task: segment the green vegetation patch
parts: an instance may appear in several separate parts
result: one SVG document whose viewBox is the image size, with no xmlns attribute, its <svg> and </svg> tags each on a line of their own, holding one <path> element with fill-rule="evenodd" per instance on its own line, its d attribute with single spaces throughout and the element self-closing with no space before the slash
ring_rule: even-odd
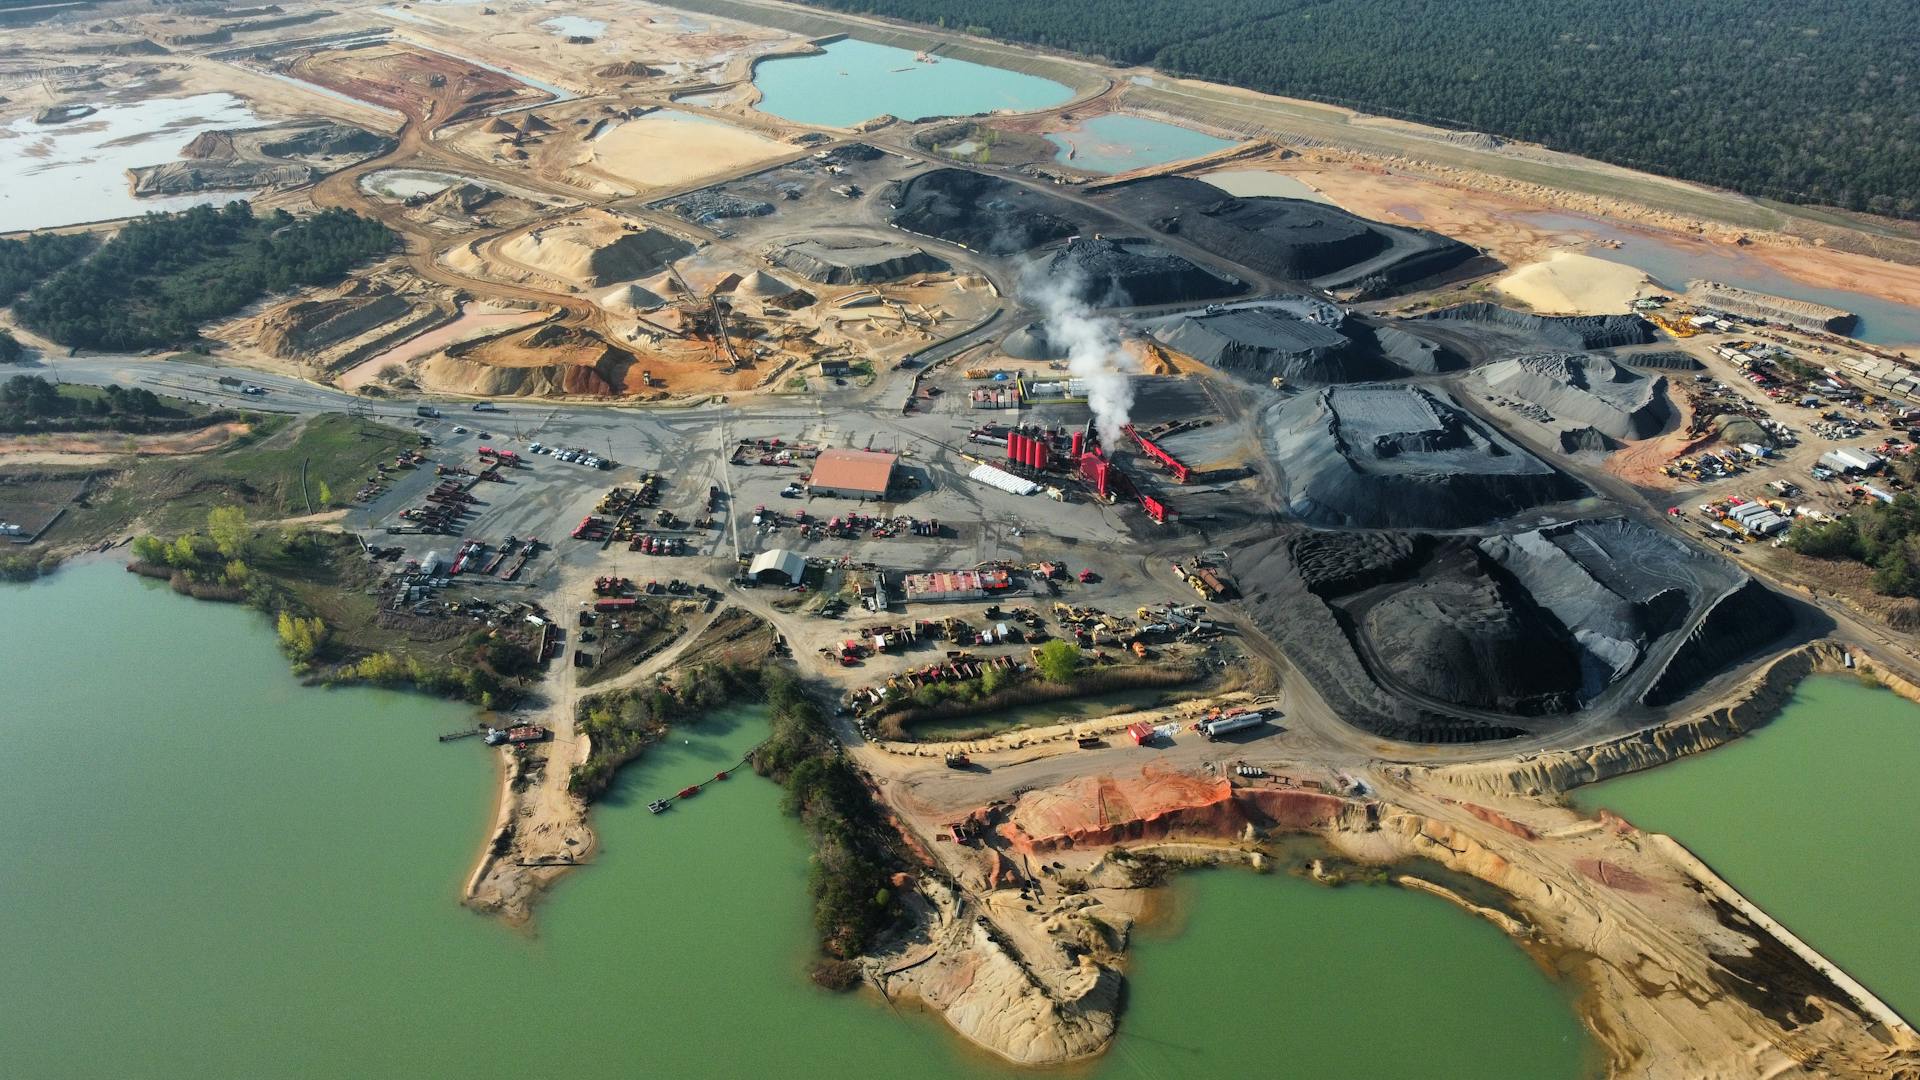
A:
<svg viewBox="0 0 1920 1080">
<path fill-rule="evenodd" d="M 1920 30 L 1920 5 L 1891 0 L 1814 7 L 1788 0 L 1588 0 L 1572 5 L 1520 0 L 1191 0 L 1066 0 L 1044 5 L 1015 0 L 809 0 L 818 7 L 891 17 L 1116 60 L 1282 95 L 1330 102 L 1371 113 L 1522 139 L 1628 166 L 1796 203 L 1820 203 L 1906 217 L 1920 216 L 1920 125 L 1920 81 L 1909 73 Z"/>
<path fill-rule="evenodd" d="M 1873 568 L 1872 589 L 1886 596 L 1920 597 L 1920 498 L 1910 492 L 1901 492 L 1890 505 L 1873 501 L 1834 521 L 1823 523 L 1802 520 L 1796 523 L 1788 537 L 1788 545 L 1794 552 L 1814 558 L 1865 563 Z"/>
<path fill-rule="evenodd" d="M 267 294 L 340 280 L 352 266 L 392 250 L 396 236 L 382 224 L 338 208 L 299 219 L 281 209 L 256 218 L 249 203 L 237 200 L 220 209 L 204 206 L 173 214 L 152 214 L 130 223 L 91 258 L 66 268 L 34 287 L 14 305 L 21 323 L 63 345 L 114 350 L 136 350 L 190 342 L 203 323 L 233 314 Z"/>
<path fill-rule="evenodd" d="M 9 304 L 38 282 L 78 261 L 94 250 L 98 243 L 97 238 L 89 233 L 60 234 L 34 233 L 24 238 L 0 240 L 0 304 Z"/>
<path fill-rule="evenodd" d="M 279 416 L 253 418 L 251 431 L 221 449 L 192 456 L 146 458 L 100 485 L 59 526 L 60 539 L 93 539 L 115 535 L 142 519 L 154 530 L 166 533 L 197 527 L 211 507 L 229 504 L 242 505 L 252 520 L 301 515 L 323 510 L 351 491 L 382 462 L 417 444 L 417 437 L 380 423 L 341 414 L 323 414 L 302 422 Z"/>
<path fill-rule="evenodd" d="M 164 398 L 144 388 L 104 387 L 52 383 L 38 376 L 16 375 L 0 384 L 0 433 L 115 431 L 129 433 L 149 433 L 197 429 L 211 423 L 235 418 L 234 414 L 217 414 L 205 407 L 174 398 Z"/>
</svg>

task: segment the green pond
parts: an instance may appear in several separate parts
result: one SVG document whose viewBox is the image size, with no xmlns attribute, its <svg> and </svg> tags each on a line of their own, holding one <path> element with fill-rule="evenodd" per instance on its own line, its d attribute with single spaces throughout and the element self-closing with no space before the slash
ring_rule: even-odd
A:
<svg viewBox="0 0 1920 1080">
<path fill-rule="evenodd" d="M 886 113 L 908 121 L 939 116 L 959 116 L 1001 110 L 1024 112 L 1060 104 L 1074 97 L 1072 89 L 1062 84 L 1024 73 L 943 57 L 928 63 L 918 61 L 913 51 L 847 38 L 826 45 L 822 53 L 799 57 L 777 58 L 761 62 L 754 68 L 754 84 L 762 93 L 759 110 L 800 123 L 847 128 Z"/>
<path fill-rule="evenodd" d="M 1203 156 L 1230 148 L 1234 143 L 1194 130 L 1145 117 L 1113 112 L 1086 121 L 1073 129 L 1044 135 L 1059 149 L 1055 160 L 1096 173 L 1115 174 L 1154 165 Z"/>
<path fill-rule="evenodd" d="M 1907 832 L 1920 817 L 1920 792 L 1912 773 L 1920 758 L 1920 706 L 1846 676 L 1811 678 L 1801 685 L 1780 717 L 1747 737 L 1711 752 L 1582 789 L 1576 795 L 1581 808 L 1612 810 L 1639 827 L 1670 834 L 1714 868 L 1736 888 L 1904 1015 L 1920 1015 L 1920 940 L 1900 899 L 1920 893 L 1920 851 Z"/>
<path fill-rule="evenodd" d="M 433 735 L 471 722 L 466 709 L 405 694 L 304 688 L 285 672 L 264 618 L 248 610 L 191 601 L 100 562 L 27 586 L 1 586 L 1 757 L 0 936 L 10 950 L 0 978 L 0 1060 L 19 1078 L 717 1076 L 845 1077 L 852 1069 L 940 1079 L 1024 1076 L 970 1049 L 931 1016 L 893 1011 L 872 994 L 831 995 L 810 986 L 805 839 L 778 811 L 778 789 L 747 774 L 664 816 L 648 815 L 644 802 L 731 765 L 764 734 L 764 716 L 747 709 L 721 714 L 677 734 L 626 771 L 595 819 L 603 844 L 596 863 L 562 882 L 525 933 L 461 909 L 455 900 L 491 814 L 495 765 L 474 739 L 439 745 Z M 1175 916 L 1146 933 L 1134 963 L 1125 1033 L 1110 1056 L 1065 1075 L 1135 1078 L 1195 1075 L 1257 1062 L 1264 1072 L 1305 1077 L 1383 1076 L 1576 1077 L 1590 1070 L 1586 1046 L 1561 990 L 1490 926 L 1430 897 L 1384 888 L 1321 889 L 1296 879 L 1217 871 L 1179 882 Z"/>
</svg>

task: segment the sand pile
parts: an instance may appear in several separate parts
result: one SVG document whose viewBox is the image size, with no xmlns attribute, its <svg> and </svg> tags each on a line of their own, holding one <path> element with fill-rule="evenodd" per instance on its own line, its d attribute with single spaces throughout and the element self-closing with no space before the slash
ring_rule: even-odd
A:
<svg viewBox="0 0 1920 1080">
<path fill-rule="evenodd" d="M 1236 278 L 1219 275 L 1199 267 L 1156 243 L 1132 238 L 1082 237 L 1069 240 L 1046 260 L 1047 275 L 1069 283 L 1082 301 L 1097 307 L 1147 306 L 1203 301 L 1232 295 L 1245 290 L 1245 284 Z"/>
<path fill-rule="evenodd" d="M 1595 315 L 1619 313 L 1627 310 L 1633 300 L 1654 291 L 1645 273 L 1632 267 L 1576 252 L 1559 251 L 1543 261 L 1524 266 L 1494 281 L 1495 289 L 1535 311 L 1550 314 Z"/>
<path fill-rule="evenodd" d="M 601 306 L 610 310 L 629 311 L 643 311 L 662 306 L 665 300 L 637 283 L 628 283 L 617 287 L 602 296 L 600 301 Z"/>
<path fill-rule="evenodd" d="M 1550 415 L 1552 424 L 1573 428 L 1591 428 L 1611 438 L 1633 440 L 1653 437 L 1665 427 L 1670 415 L 1663 376 L 1648 378 L 1596 355 L 1553 353 L 1515 357 L 1487 365 L 1474 374 L 1494 393 L 1533 403 Z"/>
<path fill-rule="evenodd" d="M 531 230 L 502 243 L 500 250 L 507 258 L 564 280 L 588 286 L 599 286 L 641 278 L 662 270 L 667 264 L 692 252 L 693 246 L 663 231 L 636 227 L 614 215 L 595 212 Z"/>
<path fill-rule="evenodd" d="M 755 270 L 743 278 L 736 286 L 734 291 L 738 295 L 764 299 L 782 296 L 795 291 L 792 286 L 763 271 Z"/>
<path fill-rule="evenodd" d="M 556 127 L 533 112 L 526 112 L 519 129 L 526 133 L 538 133 L 555 131 Z"/>
<path fill-rule="evenodd" d="M 504 117 L 495 117 L 486 124 L 482 131 L 492 134 L 514 134 L 519 130 Z"/>
<path fill-rule="evenodd" d="M 412 312 L 413 304 L 402 296 L 387 293 L 373 296 L 352 296 L 292 303 L 262 318 L 259 340 L 260 347 L 273 355 L 285 358 L 304 358 L 312 353 L 359 336 L 375 328 L 395 321 Z"/>
<path fill-rule="evenodd" d="M 1285 475 L 1287 509 L 1301 520 L 1319 525 L 1370 528 L 1459 528 L 1478 525 L 1583 494 L 1586 489 L 1447 401 L 1420 387 L 1366 384 L 1328 388 L 1276 406 L 1274 449 Z"/>
<path fill-rule="evenodd" d="M 420 380 L 429 389 L 470 395 L 551 397 L 556 396 L 612 397 L 630 393 L 629 376 L 637 380 L 634 355 L 583 328 L 548 323 L 525 332 L 455 345 L 421 363 Z"/>
</svg>

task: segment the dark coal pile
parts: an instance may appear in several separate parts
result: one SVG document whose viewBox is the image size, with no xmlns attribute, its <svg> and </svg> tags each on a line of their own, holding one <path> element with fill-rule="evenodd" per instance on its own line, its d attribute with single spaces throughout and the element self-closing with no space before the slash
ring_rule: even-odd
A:
<svg viewBox="0 0 1920 1080">
<path fill-rule="evenodd" d="M 1423 571 L 1420 580 L 1369 605 L 1360 620 L 1369 655 L 1395 679 L 1415 692 L 1452 705 L 1529 716 L 1568 711 L 1575 707 L 1582 674 L 1569 632 L 1532 602 L 1525 592 L 1491 571 L 1483 557 L 1466 542 L 1452 540 Z"/>
<path fill-rule="evenodd" d="M 1473 248 L 1437 234 L 1376 223 L 1323 203 L 1285 198 L 1224 196 L 1217 187 L 1190 177 L 1155 177 L 1107 188 L 1098 197 L 1126 219 L 1148 221 L 1156 230 L 1180 235 L 1236 263 L 1279 277 L 1333 287 L 1371 277 L 1396 285 L 1430 276 L 1474 256 Z"/>
<path fill-rule="evenodd" d="M 1777 642 L 1793 628 L 1793 615 L 1787 601 L 1753 579 L 1748 579 L 1716 602 L 1712 609 L 1682 644 L 1661 675 L 1641 699 L 1650 706 L 1664 706 L 1679 701 L 1731 665 Z"/>
<path fill-rule="evenodd" d="M 385 152 L 397 144 L 395 140 L 354 126 L 327 122 L 320 122 L 296 131 L 284 138 L 259 144 L 261 152 L 274 157 L 328 157 L 352 155 L 374 156 Z"/>
<path fill-rule="evenodd" d="M 1360 566 L 1384 560 L 1395 565 L 1432 546 L 1414 537 L 1382 546 L 1373 533 L 1317 532 L 1292 527 L 1247 543 L 1229 544 L 1231 570 L 1243 593 L 1244 605 L 1261 630 L 1273 638 L 1343 720 L 1381 737 L 1428 743 L 1468 743 L 1512 738 L 1542 729 L 1546 721 L 1516 718 L 1511 724 L 1446 713 L 1385 690 L 1362 661 L 1340 615 L 1309 587 L 1293 552 L 1312 559 L 1319 588 L 1326 589 L 1333 580 L 1352 580 L 1337 567 Z"/>
<path fill-rule="evenodd" d="M 1322 596 L 1337 596 L 1360 588 L 1398 579 L 1424 559 L 1430 545 L 1422 534 L 1387 532 L 1353 533 L 1315 530 L 1300 532 L 1289 541 L 1288 554 L 1307 588 Z"/>
<path fill-rule="evenodd" d="M 1483 302 L 1465 304 L 1421 315 L 1417 319 L 1475 324 L 1518 332 L 1555 348 L 1577 351 L 1612 348 L 1652 343 L 1655 329 L 1637 315 L 1575 316 L 1544 316 L 1525 313 Z"/>
<path fill-rule="evenodd" d="M 1274 419 L 1275 450 L 1284 474 L 1286 506 L 1302 521 L 1323 526 L 1371 528 L 1459 528 L 1478 525 L 1586 493 L 1582 485 L 1539 460 L 1449 402 L 1420 387 L 1368 384 L 1330 388 L 1283 403 Z"/>
<path fill-rule="evenodd" d="M 1070 203 L 998 178 L 958 168 L 944 168 L 924 173 L 893 185 L 891 225 L 950 242 L 972 250 L 1001 255 L 1016 254 L 1087 231 Z"/>
<path fill-rule="evenodd" d="M 768 259 L 776 266 L 790 270 L 818 283 L 837 285 L 871 284 L 896 280 L 921 274 L 945 271 L 949 266 L 944 261 L 915 246 L 856 237 L 822 237 L 778 246 L 766 252 Z"/>
<path fill-rule="evenodd" d="M 1696 372 L 1704 369 L 1705 365 L 1698 359 L 1686 353 L 1675 350 L 1652 350 L 1648 351 L 1627 353 L 1616 358 L 1618 362 L 1635 368 L 1663 371 Z"/>
<path fill-rule="evenodd" d="M 1738 579 L 1738 571 L 1665 535 L 1624 519 L 1582 522 L 1482 540 L 1477 547 L 1562 628 L 1576 644 L 1581 669 L 1580 698 L 1589 701 L 1638 668 L 1654 643 L 1682 626 L 1698 598 L 1719 593 Z"/>
<path fill-rule="evenodd" d="M 1372 337 L 1379 352 L 1400 367 L 1418 374 L 1436 374 L 1460 370 L 1467 366 L 1465 359 L 1436 343 L 1392 326 L 1371 327 Z M 1350 327 L 1348 333 L 1356 334 L 1357 328 Z"/>
<path fill-rule="evenodd" d="M 1593 427 L 1592 426 L 1563 429 L 1559 434 L 1558 440 L 1561 451 L 1569 455 L 1583 453 L 1608 453 L 1622 448 L 1624 444 Z"/>
<path fill-rule="evenodd" d="M 1512 398 L 1538 406 L 1551 416 L 1551 423 L 1576 428 L 1591 428 L 1616 439 L 1647 439 L 1663 430 L 1671 414 L 1663 376 L 1648 378 L 1602 357 L 1584 354 L 1550 353 L 1513 357 L 1484 366 L 1475 373 L 1499 405 Z"/>
<path fill-rule="evenodd" d="M 1290 382 L 1321 384 L 1387 378 L 1399 374 L 1392 366 L 1356 347 L 1340 330 L 1273 308 L 1241 308 L 1209 314 L 1184 314 L 1155 322 L 1149 332 L 1158 342 L 1218 370 L 1253 376 L 1256 382 L 1278 375 Z"/>
<path fill-rule="evenodd" d="M 1149 241 L 1131 238 L 1083 237 L 1070 240 L 1045 260 L 1046 274 L 1067 282 L 1078 299 L 1094 307 L 1151 306 L 1216 299 L 1244 291 L 1244 283 L 1235 278 L 1216 275 Z"/>
</svg>

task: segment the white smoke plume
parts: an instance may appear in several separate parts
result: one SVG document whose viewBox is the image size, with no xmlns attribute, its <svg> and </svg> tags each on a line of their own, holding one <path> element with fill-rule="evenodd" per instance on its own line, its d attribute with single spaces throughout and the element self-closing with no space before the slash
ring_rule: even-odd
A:
<svg viewBox="0 0 1920 1080">
<path fill-rule="evenodd" d="M 1083 299 L 1088 283 L 1085 273 L 1071 263 L 1056 271 L 1044 262 L 1032 262 L 1022 269 L 1018 285 L 1021 300 L 1042 313 L 1042 330 L 1054 349 L 1066 352 L 1070 374 L 1085 382 L 1096 431 L 1108 452 L 1121 446 L 1122 428 L 1129 423 L 1133 392 L 1129 374 L 1138 370 L 1136 358 L 1123 347 L 1120 323 L 1112 317 L 1099 314 Z"/>
</svg>

